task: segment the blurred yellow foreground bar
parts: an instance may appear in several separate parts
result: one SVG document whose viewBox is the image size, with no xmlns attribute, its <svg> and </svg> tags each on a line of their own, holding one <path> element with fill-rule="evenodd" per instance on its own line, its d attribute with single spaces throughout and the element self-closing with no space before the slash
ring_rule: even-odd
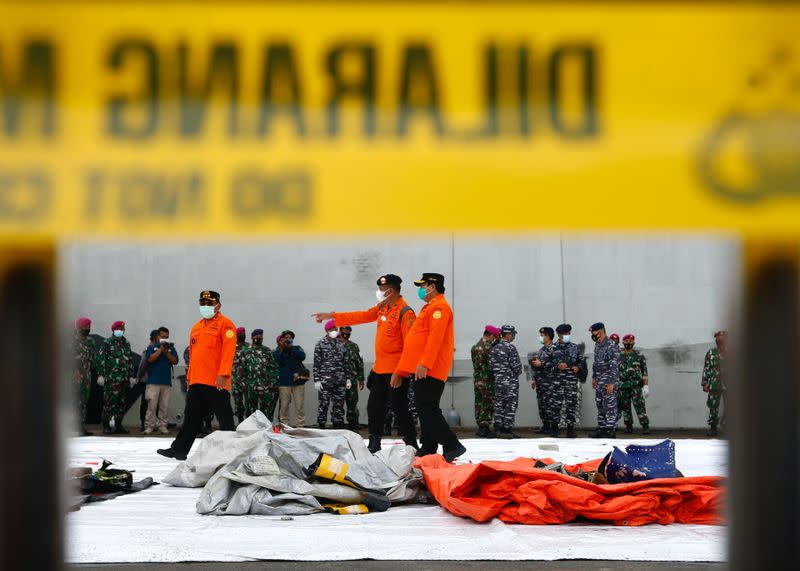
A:
<svg viewBox="0 0 800 571">
<path fill-rule="evenodd" d="M 780 2 L 534 2 L 103 2 L 2 2 L 0 9 L 0 238 L 144 236 L 155 231 L 188 237 L 350 232 L 592 230 L 714 230 L 775 238 L 795 237 L 800 227 L 800 5 Z"/>
</svg>

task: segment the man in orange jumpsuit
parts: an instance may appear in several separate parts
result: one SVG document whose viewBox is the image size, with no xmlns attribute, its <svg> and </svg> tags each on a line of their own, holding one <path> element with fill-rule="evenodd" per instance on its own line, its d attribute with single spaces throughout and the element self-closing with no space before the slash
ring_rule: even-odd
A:
<svg viewBox="0 0 800 571">
<path fill-rule="evenodd" d="M 454 348 L 453 311 L 444 296 L 444 276 L 437 273 L 425 273 L 414 284 L 418 286 L 418 297 L 426 302 L 406 337 L 403 352 L 391 381 L 392 386 L 399 386 L 405 376 L 414 375 L 413 385 L 417 409 L 421 427 L 421 447 L 417 453 L 417 457 L 437 453 L 439 444 L 443 445 L 443 456 L 449 463 L 467 451 L 447 424 L 440 407 L 440 400 L 453 362 Z"/>
<path fill-rule="evenodd" d="M 405 339 L 415 320 L 415 313 L 400 294 L 402 279 L 395 274 L 387 274 L 377 279 L 378 290 L 375 295 L 379 303 L 366 311 L 317 313 L 313 315 L 319 323 L 327 319 L 334 319 L 336 327 L 347 327 L 366 323 L 377 322 L 377 329 L 375 339 L 375 361 L 367 380 L 367 385 L 370 391 L 368 403 L 369 450 L 374 453 L 380 450 L 384 427 L 388 400 L 397 418 L 405 444 L 418 448 L 414 421 L 409 410 L 408 395 L 410 380 L 402 378 L 390 391 L 390 381 L 402 354 Z"/>
<path fill-rule="evenodd" d="M 233 414 L 230 395 L 232 366 L 236 348 L 236 327 L 231 320 L 219 312 L 221 307 L 220 294 L 214 291 L 206 290 L 201 292 L 199 301 L 201 318 L 191 329 L 189 347 L 190 355 L 187 379 L 189 387 L 187 392 L 183 424 L 170 448 L 157 450 L 157 453 L 170 458 L 185 460 L 197 436 L 200 432 L 203 419 L 213 413 L 219 421 L 221 430 L 234 430 Z"/>
</svg>

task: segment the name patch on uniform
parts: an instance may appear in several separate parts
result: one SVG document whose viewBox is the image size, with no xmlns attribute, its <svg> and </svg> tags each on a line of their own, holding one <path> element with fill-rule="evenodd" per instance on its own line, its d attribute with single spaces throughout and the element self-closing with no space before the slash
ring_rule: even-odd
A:
<svg viewBox="0 0 800 571">
<path fill-rule="evenodd" d="M 440 319 L 442 316 L 442 312 L 439 310 L 435 310 L 432 315 L 433 319 Z"/>
<path fill-rule="evenodd" d="M 227 338 L 232 338 L 236 335 L 235 334 L 233 330 L 228 330 L 225 335 L 226 335 Z"/>
</svg>

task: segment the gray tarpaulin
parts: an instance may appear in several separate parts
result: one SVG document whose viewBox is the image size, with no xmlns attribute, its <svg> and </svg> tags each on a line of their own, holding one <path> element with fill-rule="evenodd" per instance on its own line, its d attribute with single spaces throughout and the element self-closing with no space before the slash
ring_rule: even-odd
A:
<svg viewBox="0 0 800 571">
<path fill-rule="evenodd" d="M 261 514 L 274 515 L 302 515 L 323 511 L 322 503 L 332 502 L 349 504 L 362 503 L 367 495 L 364 490 L 371 490 L 385 495 L 393 504 L 414 499 L 422 477 L 421 472 L 412 469 L 415 449 L 405 446 L 392 446 L 371 455 L 360 435 L 350 431 L 284 428 L 280 433 L 275 432 L 271 423 L 259 410 L 237 427 L 235 432 L 217 431 L 204 438 L 194 453 L 163 479 L 165 483 L 182 487 L 204 487 L 197 502 L 197 511 L 202 514 L 225 515 Z M 306 470 L 321 454 L 326 454 L 348 464 L 347 477 L 363 490 L 346 485 L 307 477 Z"/>
</svg>

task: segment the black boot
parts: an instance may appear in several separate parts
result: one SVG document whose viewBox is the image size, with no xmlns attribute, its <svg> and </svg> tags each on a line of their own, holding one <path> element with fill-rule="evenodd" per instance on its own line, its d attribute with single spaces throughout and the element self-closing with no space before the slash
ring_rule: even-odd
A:
<svg viewBox="0 0 800 571">
<path fill-rule="evenodd" d="M 324 422 L 319 422 L 317 426 L 318 429 L 325 429 L 326 427 L 326 423 Z"/>
<path fill-rule="evenodd" d="M 369 441 L 368 448 L 369 452 L 374 454 L 381 449 L 381 436 L 375 436 L 369 435 Z"/>
<path fill-rule="evenodd" d="M 605 437 L 605 430 L 598 427 L 595 431 L 591 432 L 588 436 L 591 438 L 601 438 Z"/>
<path fill-rule="evenodd" d="M 568 438 L 577 438 L 577 434 L 573 425 L 567 425 L 567 429 L 566 436 Z"/>
<path fill-rule="evenodd" d="M 114 432 L 116 434 L 130 434 L 130 431 L 126 429 L 122 426 L 121 419 L 120 422 L 116 424 L 116 426 Z"/>
<path fill-rule="evenodd" d="M 538 434 L 543 434 L 547 432 L 547 427 L 548 423 L 543 422 L 543 424 L 541 427 L 537 428 L 535 432 Z"/>
<path fill-rule="evenodd" d="M 335 429 L 344 429 L 344 423 L 342 422 L 335 422 L 337 423 L 333 423 L 332 428 Z"/>
<path fill-rule="evenodd" d="M 481 426 L 476 434 L 479 438 L 490 438 L 491 434 L 489 428 L 486 426 Z"/>
<path fill-rule="evenodd" d="M 715 426 L 710 426 L 710 429 L 706 432 L 706 436 L 713 437 L 718 435 L 717 427 Z"/>
<path fill-rule="evenodd" d="M 616 438 L 616 428 L 606 429 L 606 433 L 605 437 L 607 438 L 614 439 Z"/>
<path fill-rule="evenodd" d="M 631 425 L 626 424 L 625 426 L 624 433 L 629 434 L 631 434 L 633 431 L 632 423 Z"/>
<path fill-rule="evenodd" d="M 496 429 L 495 434 L 495 438 L 502 439 L 512 439 L 513 437 L 511 430 L 509 429 L 501 428 L 503 429 Z"/>
<path fill-rule="evenodd" d="M 403 441 L 407 446 L 411 446 L 413 448 L 418 451 L 420 448 L 418 443 L 416 437 L 412 438 L 408 437 L 403 437 Z"/>
<path fill-rule="evenodd" d="M 642 427 L 642 434 L 645 435 L 649 435 L 650 433 L 649 425 L 645 425 L 643 426 Z"/>
<path fill-rule="evenodd" d="M 546 434 L 551 437 L 555 437 L 557 438 L 559 434 L 558 423 L 556 422 L 552 422 L 548 423 L 548 428 Z"/>
<path fill-rule="evenodd" d="M 348 424 L 349 431 L 350 430 L 354 432 L 358 432 L 359 428 L 359 424 L 357 421 L 353 421 Z"/>
</svg>

